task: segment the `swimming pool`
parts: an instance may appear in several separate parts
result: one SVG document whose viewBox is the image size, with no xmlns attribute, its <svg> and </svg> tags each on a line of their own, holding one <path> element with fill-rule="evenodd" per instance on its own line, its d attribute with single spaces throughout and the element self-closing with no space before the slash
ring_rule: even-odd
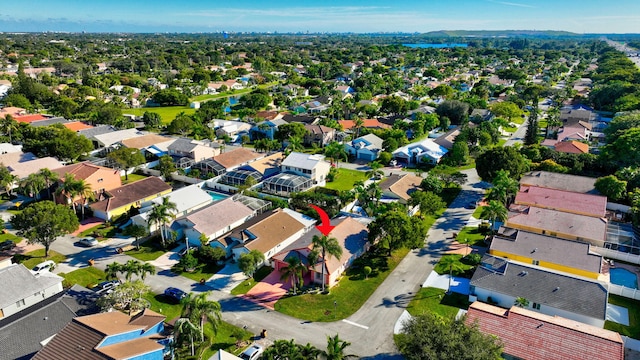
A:
<svg viewBox="0 0 640 360">
<path fill-rule="evenodd" d="M 610 279 L 611 283 L 618 285 L 624 286 L 629 288 L 638 289 L 637 275 L 629 270 L 622 268 L 613 268 L 609 270 L 610 274 Z"/>
<path fill-rule="evenodd" d="M 214 202 L 222 200 L 228 198 L 229 196 L 227 195 L 211 191 L 207 191 L 213 200 Z"/>
</svg>

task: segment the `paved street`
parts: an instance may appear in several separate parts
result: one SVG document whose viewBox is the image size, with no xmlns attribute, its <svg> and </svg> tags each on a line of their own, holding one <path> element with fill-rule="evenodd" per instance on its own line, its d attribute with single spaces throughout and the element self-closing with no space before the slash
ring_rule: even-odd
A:
<svg viewBox="0 0 640 360">
<path fill-rule="evenodd" d="M 258 334 L 262 328 L 268 330 L 268 339 L 293 339 L 302 344 L 310 343 L 321 348 L 326 347 L 326 336 L 339 333 L 340 337 L 352 343 L 349 350 L 365 359 L 386 359 L 401 358 L 395 352 L 392 334 L 394 325 L 407 305 L 430 273 L 434 265 L 451 242 L 451 234 L 460 230 L 474 210 L 464 208 L 467 203 L 480 199 L 486 186 L 478 177 L 475 169 L 462 171 L 468 175 L 468 183 L 464 185 L 461 193 L 448 210 L 436 222 L 429 232 L 425 248 L 412 250 L 369 299 L 360 310 L 346 320 L 329 323 L 306 322 L 275 312 L 241 298 L 237 298 L 225 292 L 215 290 L 211 291 L 210 299 L 220 301 L 223 311 L 223 320 L 239 326 L 247 326 L 250 331 Z M 67 263 L 60 266 L 58 271 L 70 271 L 76 268 L 88 266 L 88 260 L 93 259 L 97 268 L 103 269 L 114 260 L 123 263 L 133 258 L 125 254 L 116 254 L 115 249 L 132 241 L 127 239 L 111 239 L 102 243 L 97 248 L 82 248 L 75 245 L 76 237 L 64 236 L 51 245 L 53 249 L 68 256 Z M 170 286 L 193 292 L 210 291 L 212 287 L 198 284 L 191 280 L 174 274 L 169 271 L 158 268 L 158 273 L 147 277 L 145 281 L 157 294 Z M 397 169 L 384 168 L 385 172 L 401 172 Z M 362 165 L 349 164 L 348 167 L 362 168 Z"/>
</svg>

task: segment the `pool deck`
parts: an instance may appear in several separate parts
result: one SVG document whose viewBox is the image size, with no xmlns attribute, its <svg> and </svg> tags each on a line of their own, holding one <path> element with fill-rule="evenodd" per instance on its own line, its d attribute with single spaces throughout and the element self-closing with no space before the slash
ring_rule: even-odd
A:
<svg viewBox="0 0 640 360">
<path fill-rule="evenodd" d="M 615 268 L 628 270 L 629 271 L 634 274 L 636 274 L 636 281 L 637 285 L 640 285 L 640 281 L 637 279 L 640 278 L 640 266 L 636 266 L 629 264 L 617 262 L 613 260 L 614 264 L 612 267 L 609 263 L 605 262 L 607 268 L 606 270 L 606 274 L 610 275 L 610 269 L 615 269 Z M 604 266 L 603 268 L 603 274 L 604 272 Z"/>
</svg>

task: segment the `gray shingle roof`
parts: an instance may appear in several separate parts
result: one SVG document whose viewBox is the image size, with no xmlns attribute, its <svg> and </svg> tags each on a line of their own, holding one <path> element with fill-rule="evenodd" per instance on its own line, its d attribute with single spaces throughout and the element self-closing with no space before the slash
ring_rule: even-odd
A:
<svg viewBox="0 0 640 360">
<path fill-rule="evenodd" d="M 45 274 L 37 276 L 21 264 L 15 264 L 4 268 L 0 269 L 0 284 L 2 284 L 2 291 L 0 291 L 0 309 L 15 303 L 20 300 L 24 299 L 57 283 L 62 282 L 63 278 L 53 274 Z"/>
<path fill-rule="evenodd" d="M 486 254 L 482 261 L 482 265 L 477 268 L 469 285 L 514 297 L 524 297 L 532 303 L 536 303 L 590 317 L 604 320 L 606 316 L 606 310 L 608 294 L 607 288 L 599 282 L 586 280 L 512 262 Z"/>
</svg>

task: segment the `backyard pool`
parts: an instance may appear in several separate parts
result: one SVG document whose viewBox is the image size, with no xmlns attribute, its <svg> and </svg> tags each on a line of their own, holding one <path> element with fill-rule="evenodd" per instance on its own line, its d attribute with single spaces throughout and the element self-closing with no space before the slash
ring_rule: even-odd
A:
<svg viewBox="0 0 640 360">
<path fill-rule="evenodd" d="M 215 202 L 228 198 L 229 196 L 227 195 L 211 191 L 207 191 L 213 200 Z"/>
<path fill-rule="evenodd" d="M 629 270 L 622 268 L 612 268 L 609 270 L 610 274 L 610 279 L 611 283 L 618 285 L 624 286 L 629 288 L 638 289 L 637 275 Z"/>
</svg>

